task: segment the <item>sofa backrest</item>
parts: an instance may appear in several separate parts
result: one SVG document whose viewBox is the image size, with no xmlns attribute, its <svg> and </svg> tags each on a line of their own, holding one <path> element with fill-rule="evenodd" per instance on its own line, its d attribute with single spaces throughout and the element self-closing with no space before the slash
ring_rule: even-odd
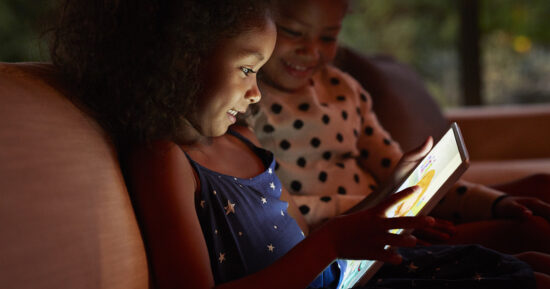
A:
<svg viewBox="0 0 550 289">
<path fill-rule="evenodd" d="M 148 266 L 143 242 L 119 166 L 116 153 L 108 138 L 99 125 L 64 97 L 67 93 L 50 64 L 25 63 L 13 64 L 0 63 L 0 288 L 72 288 L 99 288 L 110 289 L 151 288 Z"/>
</svg>

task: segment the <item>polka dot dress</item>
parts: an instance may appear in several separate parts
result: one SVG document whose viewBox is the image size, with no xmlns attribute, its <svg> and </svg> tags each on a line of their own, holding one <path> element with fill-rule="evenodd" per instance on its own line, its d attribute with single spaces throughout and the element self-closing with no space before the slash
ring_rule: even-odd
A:
<svg viewBox="0 0 550 289">
<path fill-rule="evenodd" d="M 398 145 L 380 125 L 373 111 L 371 97 L 350 76 L 333 67 L 328 67 L 315 74 L 309 85 L 298 91 L 290 93 L 282 92 L 266 85 L 261 85 L 262 100 L 259 104 L 260 111 L 249 119 L 262 146 L 274 152 L 278 162 L 276 171 L 285 187 L 290 191 L 309 224 L 313 224 L 346 211 L 375 189 L 380 182 L 389 176 L 402 153 Z"/>
</svg>

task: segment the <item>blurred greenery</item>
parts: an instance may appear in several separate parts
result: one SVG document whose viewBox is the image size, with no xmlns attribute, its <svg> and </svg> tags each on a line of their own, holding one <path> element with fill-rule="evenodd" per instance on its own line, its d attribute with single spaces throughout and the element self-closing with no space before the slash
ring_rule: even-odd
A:
<svg viewBox="0 0 550 289">
<path fill-rule="evenodd" d="M 516 36 L 521 35 L 533 40 L 542 45 L 550 46 L 550 29 L 548 29 L 550 10 L 550 2 L 546 0 L 531 0 L 527 1 L 511 0 L 484 0 L 480 2 L 483 13 L 481 19 L 481 23 L 483 34 L 488 35 L 498 31 L 503 31 L 511 35 Z"/>
<path fill-rule="evenodd" d="M 440 104 L 445 107 L 461 105 L 459 54 L 458 49 L 460 27 L 459 0 L 357 0 L 352 2 L 351 12 L 345 20 L 340 41 L 346 45 L 369 54 L 388 54 L 405 63 L 409 64 L 422 76 L 428 89 Z M 484 104 L 493 104 L 550 102 L 550 33 L 548 17 L 550 13 L 550 0 L 479 0 L 480 17 L 482 73 Z"/>
<path fill-rule="evenodd" d="M 42 36 L 42 33 L 45 26 L 45 16 L 52 6 L 51 2 L 39 0 L 34 1 L 12 0 L 0 0 L 0 61 L 16 62 L 19 61 L 40 61 L 48 59 L 47 52 L 47 45 Z"/>
<path fill-rule="evenodd" d="M 442 106 L 447 107 L 461 105 L 461 100 L 458 49 L 460 22 L 458 0 L 352 0 L 352 8 L 345 20 L 340 40 L 344 44 L 368 54 L 387 54 L 413 67 L 420 75 L 431 93 Z M 479 0 L 480 9 L 481 50 L 484 103 L 491 104 L 550 102 L 550 31 L 549 27 L 550 0 Z M 36 0 L 0 0 L 0 61 L 48 61 L 47 40 L 43 37 L 47 16 L 56 1 Z"/>
</svg>

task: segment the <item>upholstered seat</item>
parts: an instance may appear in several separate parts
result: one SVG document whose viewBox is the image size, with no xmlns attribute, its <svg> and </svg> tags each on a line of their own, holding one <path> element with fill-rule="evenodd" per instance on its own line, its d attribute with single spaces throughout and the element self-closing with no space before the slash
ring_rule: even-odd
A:
<svg viewBox="0 0 550 289">
<path fill-rule="evenodd" d="M 21 64 L 0 64 L 0 288 L 34 289 L 39 288 L 98 288 L 109 289 L 150 288 L 148 266 L 143 242 L 119 166 L 116 153 L 108 138 L 96 122 L 85 114 L 66 98 L 69 92 L 63 85 L 50 64 L 25 63 Z"/>
</svg>

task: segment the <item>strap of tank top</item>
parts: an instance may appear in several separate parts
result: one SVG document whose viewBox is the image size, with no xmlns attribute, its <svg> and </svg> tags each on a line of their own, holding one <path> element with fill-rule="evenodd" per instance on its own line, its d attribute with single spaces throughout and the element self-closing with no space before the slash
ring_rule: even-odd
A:
<svg viewBox="0 0 550 289">
<path fill-rule="evenodd" d="M 248 139 L 239 133 L 229 128 L 228 133 L 236 137 L 246 144 L 247 145 L 255 152 L 257 152 L 258 148 L 257 146 Z"/>
</svg>

